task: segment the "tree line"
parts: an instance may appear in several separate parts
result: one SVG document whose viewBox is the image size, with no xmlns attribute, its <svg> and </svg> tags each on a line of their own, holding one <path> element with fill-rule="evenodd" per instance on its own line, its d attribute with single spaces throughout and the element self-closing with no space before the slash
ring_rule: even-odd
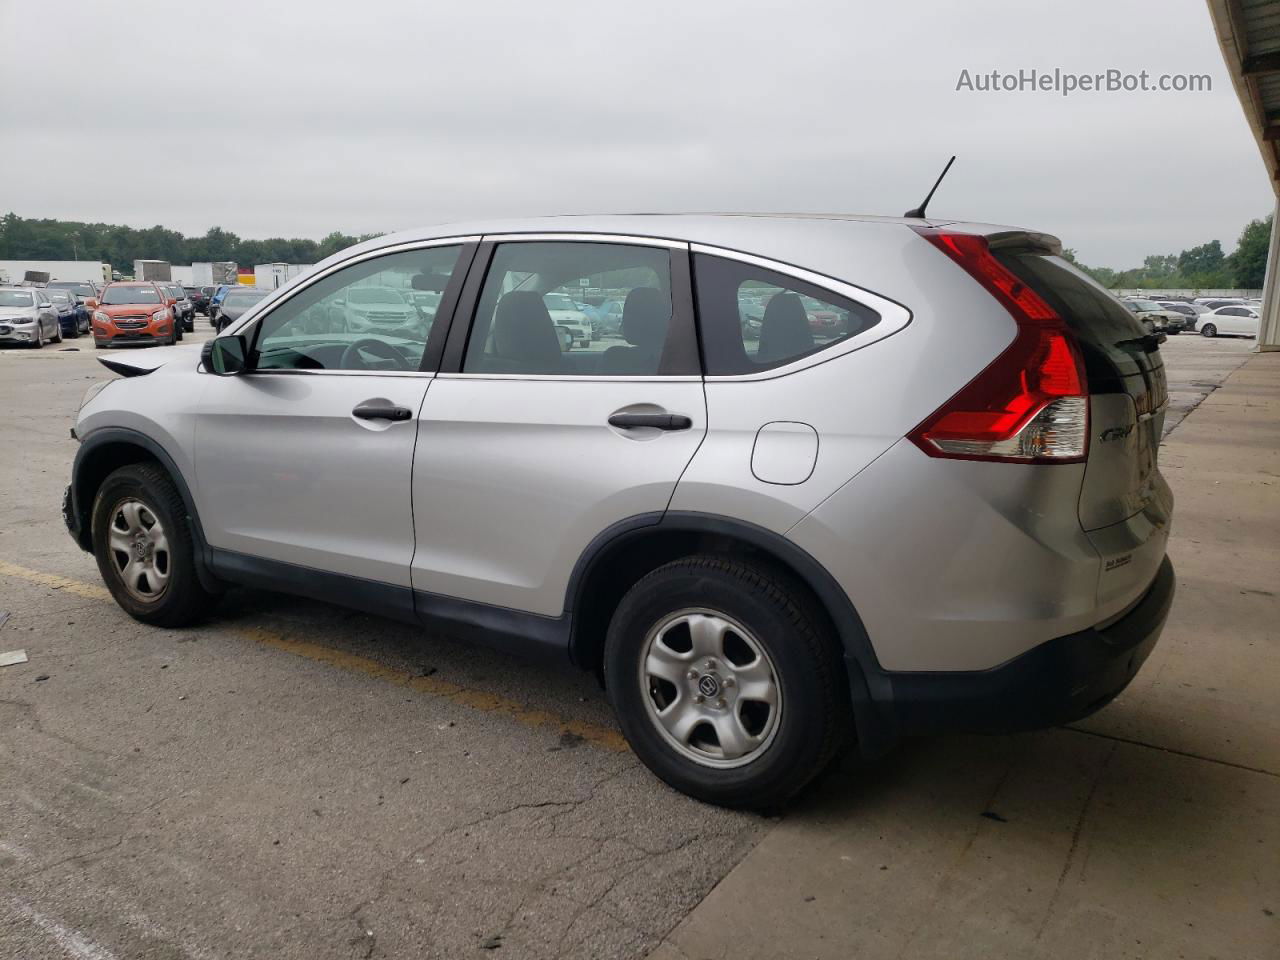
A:
<svg viewBox="0 0 1280 960">
<path fill-rule="evenodd" d="M 1153 255 L 1144 258 L 1143 266 L 1119 271 L 1104 267 L 1092 267 L 1079 262 L 1073 250 L 1064 250 L 1064 255 L 1100 283 L 1111 289 L 1220 289 L 1227 288 L 1260 289 L 1263 285 L 1273 217 L 1269 215 L 1264 219 L 1251 220 L 1241 231 L 1236 251 L 1225 255 L 1219 241 L 1215 240 L 1175 254 Z"/>
<path fill-rule="evenodd" d="M 11 212 L 0 218 L 0 260 L 97 260 L 112 264 L 115 269 L 129 271 L 135 259 L 159 259 L 178 264 L 211 261 L 233 261 L 241 265 L 269 263 L 313 264 L 353 244 L 380 234 L 348 235 L 335 230 L 319 241 L 307 238 L 244 239 L 219 227 L 212 227 L 202 236 L 189 237 L 159 225 L 143 229 L 111 224 L 23 218 Z"/>
<path fill-rule="evenodd" d="M 158 225 L 143 229 L 111 224 L 23 218 L 11 212 L 0 219 L 0 260 L 100 260 L 125 270 L 137 259 L 160 259 L 179 264 L 207 261 L 233 261 L 242 265 L 277 262 L 297 264 L 313 264 L 346 247 L 379 234 L 348 235 L 335 230 L 319 241 L 306 238 L 244 239 L 215 225 L 202 236 L 190 237 Z M 1263 219 L 1255 219 L 1243 228 L 1236 251 L 1226 255 L 1216 240 L 1173 254 L 1147 256 L 1141 267 L 1121 270 L 1080 264 L 1071 249 L 1063 254 L 1104 285 L 1113 289 L 1141 288 L 1162 289 L 1262 288 L 1273 217 Z"/>
</svg>

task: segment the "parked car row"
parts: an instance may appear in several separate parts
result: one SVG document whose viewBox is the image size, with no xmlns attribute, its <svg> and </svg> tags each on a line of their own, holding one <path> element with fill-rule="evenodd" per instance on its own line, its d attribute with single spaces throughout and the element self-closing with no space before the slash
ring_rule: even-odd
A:
<svg viewBox="0 0 1280 960">
<path fill-rule="evenodd" d="M 1149 299 L 1131 295 L 1123 298 L 1122 303 L 1142 321 L 1151 333 L 1177 334 L 1183 331 L 1197 332 L 1206 337 L 1224 335 L 1256 337 L 1259 331 L 1261 304 L 1260 298 L 1245 298 Z"/>
</svg>

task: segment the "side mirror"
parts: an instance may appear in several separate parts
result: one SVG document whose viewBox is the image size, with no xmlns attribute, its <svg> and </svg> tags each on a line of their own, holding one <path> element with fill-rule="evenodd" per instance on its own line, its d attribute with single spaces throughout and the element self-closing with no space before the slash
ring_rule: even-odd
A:
<svg viewBox="0 0 1280 960">
<path fill-rule="evenodd" d="M 229 335 L 218 337 L 206 342 L 202 350 L 202 361 L 207 371 L 220 376 L 235 376 L 247 370 L 248 348 L 246 338 L 242 335 Z"/>
<path fill-rule="evenodd" d="M 42 301 L 39 305 L 41 309 L 52 309 L 53 307 L 52 302 L 46 301 Z"/>
<path fill-rule="evenodd" d="M 100 305 L 100 301 L 95 298 L 89 298 L 84 301 L 86 307 L 90 309 L 97 309 Z"/>
</svg>

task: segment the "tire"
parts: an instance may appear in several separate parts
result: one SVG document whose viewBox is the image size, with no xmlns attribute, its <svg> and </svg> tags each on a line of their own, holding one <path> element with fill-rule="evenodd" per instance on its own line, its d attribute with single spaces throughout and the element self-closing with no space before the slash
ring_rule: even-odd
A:
<svg viewBox="0 0 1280 960">
<path fill-rule="evenodd" d="M 196 622 L 211 609 L 217 597 L 205 590 L 198 578 L 195 566 L 195 547 L 182 498 L 167 473 L 156 464 L 144 463 L 121 467 L 109 475 L 100 486 L 94 500 L 91 521 L 93 549 L 104 582 L 121 608 L 136 620 L 157 626 L 176 627 Z M 128 570 L 138 558 L 131 552 L 114 549 L 110 534 L 129 524 L 127 504 L 139 504 L 137 532 L 125 539 L 152 551 L 149 559 L 142 558 L 144 572 L 149 561 L 151 571 L 131 590 L 121 569 Z M 165 547 L 149 538 L 149 531 L 159 527 Z M 147 515 L 155 522 L 147 526 Z"/>
<path fill-rule="evenodd" d="M 604 669 L 607 691 L 623 732 L 638 757 L 657 776 L 676 789 L 712 804 L 761 810 L 775 809 L 797 793 L 824 769 L 853 733 L 852 713 L 839 645 L 802 591 L 783 574 L 713 556 L 692 556 L 668 563 L 645 576 L 626 593 L 613 616 L 606 639 Z M 687 733 L 667 733 L 656 714 L 660 708 L 677 709 L 683 699 Z M 746 735 L 740 755 L 731 755 L 711 733 L 723 724 L 734 735 Z M 655 651 L 675 683 L 646 672 Z M 772 683 L 773 706 L 744 695 L 748 688 L 769 689 Z M 680 653 L 682 637 L 689 637 L 688 653 Z M 694 644 L 693 625 L 704 639 Z"/>
<path fill-rule="evenodd" d="M 53 344 L 61 344 L 63 341 L 63 336 L 61 324 L 60 320 L 55 323 L 55 332 L 50 341 Z"/>
<path fill-rule="evenodd" d="M 1206 323 L 1201 326 L 1200 331 L 1202 336 L 1211 338 L 1216 336 L 1217 334 L 1216 326 L 1211 323 Z"/>
<path fill-rule="evenodd" d="M 81 335 L 81 330 L 79 321 L 77 320 L 73 325 L 71 332 L 66 335 L 69 339 L 78 339 Z"/>
<path fill-rule="evenodd" d="M 100 340 L 95 337 L 94 346 L 96 350 L 106 349 L 106 344 L 101 340 Z"/>
<path fill-rule="evenodd" d="M 43 348 L 44 344 L 43 326 L 38 320 L 35 325 L 36 331 L 35 336 L 35 340 L 31 342 L 31 348 L 38 350 Z"/>
</svg>

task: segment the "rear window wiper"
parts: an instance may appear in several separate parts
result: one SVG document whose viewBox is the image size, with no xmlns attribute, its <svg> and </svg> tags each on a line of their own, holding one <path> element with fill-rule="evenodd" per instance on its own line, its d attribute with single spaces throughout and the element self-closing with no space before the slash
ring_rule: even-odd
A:
<svg viewBox="0 0 1280 960">
<path fill-rule="evenodd" d="M 1116 342 L 1114 346 L 1122 346 L 1132 344 L 1140 346 L 1145 352 L 1150 353 L 1155 352 L 1159 349 L 1159 345 L 1167 340 L 1167 334 L 1161 333 L 1157 334 L 1146 334 L 1140 337 L 1124 339 Z"/>
</svg>

